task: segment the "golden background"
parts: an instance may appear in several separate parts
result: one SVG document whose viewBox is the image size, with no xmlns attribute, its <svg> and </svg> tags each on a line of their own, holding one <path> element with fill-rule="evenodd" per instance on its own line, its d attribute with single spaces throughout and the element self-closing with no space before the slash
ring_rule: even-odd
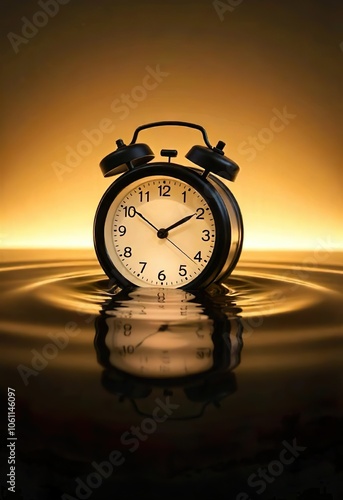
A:
<svg viewBox="0 0 343 500">
<path fill-rule="evenodd" d="M 44 16 L 34 17 L 47 1 L 4 1 L 3 31 L 2 116 L 3 151 L 1 193 L 1 247 L 6 248 L 92 248 L 93 217 L 101 196 L 113 180 L 103 178 L 98 165 L 101 158 L 115 148 L 115 139 L 122 138 L 128 144 L 136 127 L 144 123 L 161 120 L 185 120 L 205 126 L 212 144 L 222 140 L 227 143 L 225 153 L 240 165 L 241 171 L 231 188 L 240 205 L 245 222 L 245 249 L 307 249 L 321 247 L 342 248 L 342 109 L 343 34 L 341 30 L 342 2 L 335 1 L 224 0 L 220 2 L 204 1 L 116 1 L 86 2 L 71 0 L 63 5 L 50 0 L 59 11 L 44 24 Z M 144 131 L 139 139 L 152 147 L 158 160 L 160 148 L 176 148 L 179 152 L 177 162 L 187 164 L 182 157 L 195 144 L 203 144 L 199 132 L 174 127 Z M 42 26 L 29 32 L 31 38 L 22 35 L 25 19 L 38 21 Z M 67 156 L 71 150 L 80 152 L 73 164 Z M 274 118 L 280 112 L 289 117 L 283 122 Z M 153 71 L 162 73 L 160 77 L 147 76 Z"/>
</svg>

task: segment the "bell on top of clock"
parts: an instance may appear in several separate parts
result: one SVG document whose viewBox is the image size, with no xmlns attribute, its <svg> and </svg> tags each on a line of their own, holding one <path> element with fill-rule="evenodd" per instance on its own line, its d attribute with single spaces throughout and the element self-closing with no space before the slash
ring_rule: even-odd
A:
<svg viewBox="0 0 343 500">
<path fill-rule="evenodd" d="M 126 145 L 122 139 L 117 139 L 117 149 L 102 159 L 100 166 L 105 177 L 119 175 L 105 193 L 97 209 L 94 225 L 94 241 L 97 257 L 106 274 L 124 288 L 128 286 L 179 288 L 193 290 L 206 287 L 213 282 L 222 282 L 233 270 L 241 253 L 243 238 L 243 226 L 241 214 L 236 199 L 221 178 L 234 181 L 239 170 L 238 165 L 223 154 L 225 144 L 220 140 L 214 148 L 209 142 L 206 132 L 201 126 L 185 122 L 167 121 L 143 125 L 137 128 L 130 144 Z M 174 163 L 170 160 L 178 155 L 176 149 L 162 149 L 161 156 L 168 157 L 168 161 L 152 162 L 154 154 L 148 145 L 136 142 L 139 132 L 145 129 L 166 125 L 190 127 L 199 130 L 202 134 L 206 146 L 193 146 L 185 157 L 195 165 L 189 167 Z"/>
</svg>

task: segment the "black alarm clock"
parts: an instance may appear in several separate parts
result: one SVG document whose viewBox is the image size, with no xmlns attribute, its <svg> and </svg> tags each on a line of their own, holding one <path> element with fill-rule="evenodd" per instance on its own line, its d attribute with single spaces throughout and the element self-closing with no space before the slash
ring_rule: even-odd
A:
<svg viewBox="0 0 343 500">
<path fill-rule="evenodd" d="M 220 178 L 234 181 L 239 171 L 238 165 L 223 154 L 225 144 L 221 140 L 214 148 L 209 142 L 205 129 L 197 124 L 177 121 L 163 121 L 143 125 L 137 128 L 130 144 L 126 145 L 120 138 L 116 141 L 117 149 L 101 160 L 100 165 L 104 177 L 121 174 L 106 191 L 98 206 L 94 223 L 94 245 L 99 262 L 106 274 L 122 288 L 131 286 L 194 289 L 204 288 L 213 282 L 221 282 L 232 272 L 240 256 L 243 240 L 243 222 L 238 204 L 232 193 Z M 187 167 L 170 161 L 177 156 L 177 150 L 161 149 L 161 155 L 169 161 L 153 162 L 154 154 L 148 145 L 136 142 L 139 132 L 145 129 L 167 125 L 187 127 L 200 130 L 206 146 L 194 145 L 185 157 L 197 167 Z"/>
</svg>

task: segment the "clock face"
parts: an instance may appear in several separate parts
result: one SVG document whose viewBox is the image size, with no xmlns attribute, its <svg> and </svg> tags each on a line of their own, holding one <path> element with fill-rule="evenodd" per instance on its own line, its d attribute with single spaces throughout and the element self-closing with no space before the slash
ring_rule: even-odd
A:
<svg viewBox="0 0 343 500">
<path fill-rule="evenodd" d="M 109 206 L 104 225 L 104 240 L 108 256 L 118 271 L 130 282 L 139 286 L 159 286 L 175 288 L 187 285 L 200 275 L 208 264 L 213 254 L 216 238 L 216 226 L 213 213 L 208 203 L 199 191 L 183 180 L 168 176 L 156 175 L 134 181 L 120 191 Z"/>
</svg>

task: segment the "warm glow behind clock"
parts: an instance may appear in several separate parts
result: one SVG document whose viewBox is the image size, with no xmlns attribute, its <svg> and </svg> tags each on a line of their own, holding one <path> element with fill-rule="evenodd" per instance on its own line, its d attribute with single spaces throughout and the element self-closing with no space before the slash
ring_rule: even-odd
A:
<svg viewBox="0 0 343 500">
<path fill-rule="evenodd" d="M 339 15 L 326 3 L 314 10 L 310 0 L 292 7 L 281 2 L 243 2 L 220 22 L 211 2 L 172 2 L 166 7 L 144 2 L 115 3 L 106 1 L 101 3 L 70 3 L 15 55 L 9 43 L 5 49 L 3 83 L 5 97 L 2 104 L 3 130 L 3 172 L 1 186 L 1 216 L 0 243 L 2 247 L 92 247 L 92 228 L 95 209 L 112 179 L 103 179 L 98 166 L 100 159 L 115 148 L 115 140 L 120 137 L 129 143 L 135 128 L 143 123 L 161 120 L 183 120 L 198 123 L 205 127 L 213 144 L 219 139 L 227 142 L 226 153 L 242 167 L 236 182 L 230 186 L 242 210 L 245 228 L 244 249 L 306 249 L 319 245 L 321 240 L 329 241 L 332 248 L 342 248 L 342 203 L 341 78 L 343 61 L 339 35 Z M 200 135 L 196 132 L 174 129 L 144 131 L 141 140 L 152 147 L 158 159 L 161 148 L 179 149 L 178 162 L 185 165 L 184 155 L 193 145 L 203 143 Z M 21 15 L 33 16 L 37 3 L 29 0 L 5 17 L 6 30 L 20 33 Z M 147 30 L 144 19 L 149 19 L 152 27 Z M 64 166 L 66 170 L 58 170 L 57 164 Z"/>
</svg>

